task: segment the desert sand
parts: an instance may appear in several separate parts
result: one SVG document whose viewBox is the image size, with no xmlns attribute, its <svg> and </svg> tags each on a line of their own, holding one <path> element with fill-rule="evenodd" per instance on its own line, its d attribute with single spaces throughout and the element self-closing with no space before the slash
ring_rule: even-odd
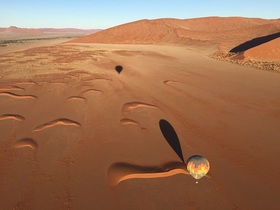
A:
<svg viewBox="0 0 280 210">
<path fill-rule="evenodd" d="M 249 67 L 213 59 L 207 56 L 222 46 L 232 49 L 231 44 L 200 41 L 172 43 L 155 39 L 154 43 L 92 43 L 97 41 L 85 37 L 83 41 L 64 42 L 42 46 L 32 47 L 0 54 L 0 136 L 0 206 L 4 209 L 278 209 L 280 204 L 278 193 L 280 186 L 279 176 L 280 102 L 280 73 L 263 71 Z M 160 119 L 166 119 L 175 129 L 181 144 L 184 160 L 195 154 L 203 155 L 209 160 L 211 167 L 209 174 L 196 184 L 195 179 L 188 174 L 185 165 L 167 143 L 159 127 Z M 115 70 L 115 66 L 123 66 L 120 74 Z M 256 24 L 263 21 L 254 19 L 250 22 Z M 105 30 L 94 35 L 98 36 L 109 31 Z M 236 45 L 243 43 L 244 37 Z"/>
</svg>

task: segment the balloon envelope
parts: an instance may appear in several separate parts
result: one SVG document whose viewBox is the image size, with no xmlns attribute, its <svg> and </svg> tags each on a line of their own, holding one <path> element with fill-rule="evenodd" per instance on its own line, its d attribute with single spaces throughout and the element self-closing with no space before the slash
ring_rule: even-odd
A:
<svg viewBox="0 0 280 210">
<path fill-rule="evenodd" d="M 201 178 L 207 174 L 210 168 L 210 165 L 207 159 L 199 155 L 193 155 L 195 156 L 191 156 L 187 161 L 187 169 L 190 174 L 196 179 L 200 179 Z"/>
</svg>

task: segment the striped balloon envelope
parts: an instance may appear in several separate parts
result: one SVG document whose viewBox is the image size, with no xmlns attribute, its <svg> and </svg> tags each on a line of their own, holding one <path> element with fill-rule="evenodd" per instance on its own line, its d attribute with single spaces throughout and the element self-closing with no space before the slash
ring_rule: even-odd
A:
<svg viewBox="0 0 280 210">
<path fill-rule="evenodd" d="M 191 156 L 187 161 L 187 170 L 195 179 L 199 179 L 206 175 L 208 172 L 210 168 L 210 165 L 208 160 L 202 156 L 198 155 L 193 155 L 195 156 Z"/>
</svg>

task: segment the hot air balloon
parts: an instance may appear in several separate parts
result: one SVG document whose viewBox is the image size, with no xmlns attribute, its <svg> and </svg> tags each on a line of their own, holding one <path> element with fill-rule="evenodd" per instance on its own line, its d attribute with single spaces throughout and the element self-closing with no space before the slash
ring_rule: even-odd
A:
<svg viewBox="0 0 280 210">
<path fill-rule="evenodd" d="M 210 165 L 208 160 L 202 156 L 198 155 L 192 155 L 187 161 L 187 170 L 194 178 L 198 180 L 199 179 L 205 176 L 208 172 L 210 168 Z M 195 182 L 198 183 L 198 181 Z"/>
</svg>

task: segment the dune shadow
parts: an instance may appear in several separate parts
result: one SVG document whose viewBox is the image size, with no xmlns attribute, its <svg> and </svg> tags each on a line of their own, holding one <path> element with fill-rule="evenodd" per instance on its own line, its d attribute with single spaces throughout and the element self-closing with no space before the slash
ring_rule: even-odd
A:
<svg viewBox="0 0 280 210">
<path fill-rule="evenodd" d="M 266 36 L 258 37 L 243 43 L 235 47 L 228 52 L 235 53 L 242 52 L 252 48 L 260 45 L 275 39 L 280 37 L 280 32 L 276 32 L 278 33 L 271 34 Z"/>
</svg>

